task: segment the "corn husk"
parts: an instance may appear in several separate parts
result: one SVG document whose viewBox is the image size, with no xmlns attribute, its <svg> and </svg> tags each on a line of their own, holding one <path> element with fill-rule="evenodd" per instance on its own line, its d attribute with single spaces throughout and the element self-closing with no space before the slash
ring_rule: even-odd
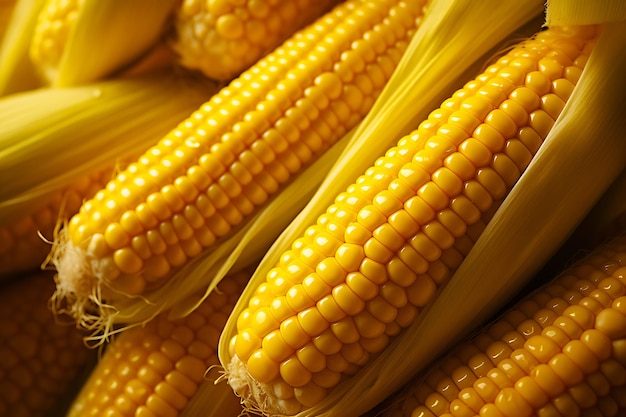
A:
<svg viewBox="0 0 626 417">
<path fill-rule="evenodd" d="M 119 166 L 149 147 L 174 126 L 184 119 L 217 90 L 216 85 L 203 79 L 192 79 L 166 70 L 149 74 L 93 84 L 84 87 L 44 88 L 15 94 L 0 99 L 0 177 L 6 179 L 0 189 L 0 234 L 3 238 L 0 247 L 0 277 L 5 278 L 17 272 L 40 267 L 51 248 L 50 243 L 54 237 L 57 218 L 66 218 L 77 210 L 86 192 L 95 192 L 94 184 L 104 185 Z"/>
<path fill-rule="evenodd" d="M 13 93 L 24 91 L 39 87 L 42 83 L 29 57 L 30 40 L 37 20 L 38 13 L 44 5 L 46 0 L 17 0 L 15 4 L 0 44 L 0 97 Z"/>
<path fill-rule="evenodd" d="M 170 17 L 178 0 L 149 1 L 143 0 L 107 1 L 89 0 L 73 3 L 63 2 L 56 0 L 49 0 L 39 14 L 31 40 L 30 56 L 37 71 L 46 83 L 56 87 L 76 85 L 103 79 L 131 64 L 143 55 L 163 37 L 169 27 Z"/>
<path fill-rule="evenodd" d="M 621 133 L 624 127 L 619 113 L 624 104 L 624 74 L 626 62 L 624 55 L 625 29 L 618 24 L 608 24 L 572 97 L 542 148 L 498 211 L 466 259 L 432 305 L 420 314 L 421 318 L 398 338 L 374 361 L 352 378 L 341 384 L 320 404 L 296 414 L 302 416 L 360 415 L 400 387 L 467 331 L 493 314 L 523 286 L 567 237 L 626 165 L 626 144 Z M 280 254 L 325 208 L 331 198 L 348 185 L 335 173 L 363 158 L 371 162 L 367 152 L 382 135 L 376 133 L 388 131 L 398 134 L 406 124 L 414 123 L 406 113 L 406 103 L 418 102 L 421 82 L 437 86 L 436 75 L 447 74 L 445 66 L 427 67 L 432 51 L 416 58 L 426 62 L 410 61 L 408 52 L 405 61 L 414 64 L 397 72 L 396 83 L 389 83 L 389 95 L 384 95 L 363 124 L 311 202 L 281 236 L 262 261 L 251 282 L 259 275 L 264 276 Z M 454 39 L 456 34 L 478 44 L 477 38 L 492 24 L 485 21 L 485 16 L 495 16 L 494 24 L 506 22 L 505 13 L 480 13 L 482 17 L 474 16 L 465 27 L 458 22 L 437 30 L 442 38 Z M 225 367 L 230 362 L 229 344 L 236 331 L 236 320 L 256 286 L 249 284 L 234 310 L 222 336 L 220 344 L 220 360 Z M 457 55 L 469 46 L 457 43 L 450 49 L 441 48 L 438 36 L 428 37 L 428 17 L 414 39 L 429 41 L 422 48 L 443 50 L 443 55 L 455 63 L 465 62 Z M 479 13 L 480 5 L 460 2 L 450 9 L 467 14 Z M 511 4 L 482 2 L 481 6 L 510 8 Z M 498 40 L 506 35 L 500 32 Z M 434 71 L 428 79 L 428 71 Z"/>
</svg>

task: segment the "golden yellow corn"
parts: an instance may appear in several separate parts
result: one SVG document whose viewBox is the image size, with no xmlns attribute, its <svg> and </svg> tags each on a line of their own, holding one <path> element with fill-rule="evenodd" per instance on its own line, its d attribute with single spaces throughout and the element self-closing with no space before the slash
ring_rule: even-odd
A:
<svg viewBox="0 0 626 417">
<path fill-rule="evenodd" d="M 143 55 L 163 37 L 169 26 L 170 18 L 178 1 L 174 0 L 149 1 L 133 0 L 118 2 L 91 0 L 48 0 L 39 13 L 30 45 L 30 58 L 45 82 L 56 87 L 74 85 L 96 81 L 109 76 L 132 63 Z"/>
<path fill-rule="evenodd" d="M 129 328 L 115 335 L 70 408 L 68 417 L 92 417 L 123 415 L 131 415 L 139 417 L 158 416 L 167 417 L 180 415 L 192 400 L 200 383 L 213 384 L 211 380 L 205 380 L 205 373 L 211 367 L 218 364 L 216 352 L 219 335 L 227 318 L 249 277 L 250 272 L 239 272 L 228 276 L 221 281 L 215 291 L 193 312 L 183 319 L 169 320 L 166 313 L 159 315 L 145 325 Z M 238 416 L 242 410 L 239 401 L 228 387 L 222 384 L 214 387 L 210 397 L 205 399 L 214 407 L 217 416 Z"/>
<path fill-rule="evenodd" d="M 0 140 L 0 177 L 12 179 L 5 183 L 0 191 L 0 277 L 19 271 L 40 268 L 50 250 L 55 228 L 59 221 L 77 212 L 84 199 L 92 197 L 113 175 L 116 169 L 132 157 L 136 157 L 154 143 L 154 138 L 165 134 L 217 90 L 214 84 L 174 75 L 171 71 L 164 70 L 157 72 L 76 87 L 58 88 L 44 88 L 0 98 L 0 124 L 3 134 Z"/>
<path fill-rule="evenodd" d="M 229 0 L 183 0 L 181 5 L 176 9 L 175 32 L 176 36 L 172 44 L 179 55 L 181 65 L 193 69 L 198 69 L 210 78 L 227 81 L 231 79 L 253 64 L 264 55 L 272 50 L 297 30 L 308 24 L 340 1 L 336 0 L 313 0 L 283 1 L 255 0 L 248 2 L 241 2 Z"/>
<path fill-rule="evenodd" d="M 282 256 L 273 269 L 257 283 L 246 308 L 237 318 L 237 332 L 230 344 L 230 363 L 225 363 L 230 385 L 254 408 L 270 414 L 294 414 L 318 404 L 335 387 L 373 360 L 406 327 L 413 323 L 469 252 L 495 210 L 524 171 L 541 145 L 571 94 L 599 34 L 598 27 L 551 28 L 518 45 L 448 99 L 411 133 L 403 138 L 350 186 Z"/>
<path fill-rule="evenodd" d="M 99 189 L 105 185 L 112 175 L 113 171 L 109 168 L 97 173 L 82 177 L 68 188 L 56 193 L 46 201 L 47 204 L 28 215 L 20 218 L 16 221 L 0 227 L 0 279 L 8 277 L 12 274 L 36 269 L 43 264 L 50 250 L 50 243 L 48 239 L 52 239 L 58 219 L 77 212 L 84 199 L 92 197 Z"/>
<path fill-rule="evenodd" d="M 15 417 L 44 417 L 56 408 L 62 408 L 61 400 L 68 395 L 81 376 L 85 376 L 96 351 L 90 351 L 83 343 L 84 335 L 73 326 L 58 323 L 48 307 L 48 301 L 54 290 L 52 274 L 48 272 L 35 272 L 12 282 L 4 282 L 0 290 L 0 415 Z"/>
<path fill-rule="evenodd" d="M 575 416 L 618 416 L 626 412 L 626 343 L 626 236 L 622 235 L 587 255 L 552 281 L 525 297 L 492 324 L 448 354 L 424 375 L 418 376 L 413 384 L 402 393 L 390 400 L 390 408 L 384 412 L 384 416 L 440 417 L 482 416 L 486 417 Z"/>
<path fill-rule="evenodd" d="M 286 42 L 236 79 L 114 179 L 91 200 L 86 201 L 61 234 L 56 244 L 54 259 L 58 274 L 58 296 L 70 300 L 75 315 L 80 316 L 90 302 L 101 305 L 100 292 L 107 304 L 115 303 L 116 292 L 132 296 L 146 293 L 162 285 L 168 275 L 236 230 L 301 170 L 340 139 L 365 115 L 391 75 L 422 15 L 423 2 L 351 0 L 343 3 Z"/>
</svg>

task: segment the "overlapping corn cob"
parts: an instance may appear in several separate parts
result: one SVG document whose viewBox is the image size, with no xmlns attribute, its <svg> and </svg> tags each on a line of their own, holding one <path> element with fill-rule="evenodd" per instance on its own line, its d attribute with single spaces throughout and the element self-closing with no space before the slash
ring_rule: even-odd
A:
<svg viewBox="0 0 626 417">
<path fill-rule="evenodd" d="M 626 335 L 626 236 L 622 235 L 587 255 L 552 281 L 524 298 L 495 322 L 447 355 L 432 369 L 420 377 L 403 393 L 390 400 L 390 408 L 380 415 L 426 417 L 447 416 L 618 416 L 626 412 L 626 354 L 624 342 Z"/>
<path fill-rule="evenodd" d="M 0 276 L 4 277 L 15 272 L 39 268 L 50 250 L 55 228 L 60 220 L 77 212 L 84 199 L 92 197 L 114 175 L 114 170 L 152 145 L 154 138 L 165 134 L 217 90 L 214 84 L 200 80 L 187 79 L 166 71 L 70 88 L 42 89 L 17 94 L 0 99 L 0 122 L 3 132 L 0 142 L 0 176 L 12 179 L 3 185 L 0 195 Z"/>
<path fill-rule="evenodd" d="M 57 87 L 81 84 L 102 79 L 123 68 L 136 60 L 158 42 L 159 38 L 165 35 L 171 16 L 178 2 L 174 0 L 149 1 L 133 0 L 118 2 L 91 0 L 48 0 L 39 13 L 30 46 L 30 56 L 33 63 L 46 83 Z"/>
<path fill-rule="evenodd" d="M 173 42 L 173 47 L 179 55 L 181 64 L 186 67 L 199 70 L 212 79 L 229 81 L 277 46 L 293 33 L 314 20 L 333 6 L 337 4 L 339 0 L 270 1 L 266 0 L 257 0 L 249 2 L 240 2 L 228 0 L 213 1 L 203 0 L 183 0 L 176 12 L 175 28 L 176 36 Z"/>
<path fill-rule="evenodd" d="M 424 2 L 351 0 L 341 4 L 309 27 L 295 35 L 236 79 L 114 179 L 92 199 L 84 203 L 79 213 L 72 218 L 56 243 L 54 259 L 58 274 L 58 297 L 68 299 L 75 315 L 80 317 L 91 302 L 114 304 L 116 296 L 145 294 L 161 285 L 172 272 L 207 249 L 213 247 L 241 225 L 300 171 L 340 139 L 365 115 L 391 75 L 422 15 Z"/>
<path fill-rule="evenodd" d="M 453 95 L 412 133 L 403 138 L 338 197 L 324 214 L 293 245 L 266 276 L 256 279 L 247 306 L 236 320 L 237 331 L 230 343 L 230 350 L 222 361 L 229 374 L 229 384 L 249 402 L 250 408 L 270 414 L 294 414 L 318 404 L 338 384 L 356 373 L 388 346 L 395 336 L 416 320 L 468 253 L 493 213 L 528 165 L 546 137 L 573 90 L 599 33 L 597 26 L 571 28 L 551 28 L 520 44 Z"/>
<path fill-rule="evenodd" d="M 42 417 L 48 415 L 55 408 L 63 406 L 59 403 L 70 394 L 75 383 L 86 374 L 87 368 L 94 357 L 95 351 L 90 351 L 83 343 L 83 335 L 73 326 L 58 324 L 48 307 L 48 301 L 54 289 L 52 275 L 49 271 L 30 274 L 12 282 L 3 282 L 0 293 L 0 415 L 15 417 Z"/>
<path fill-rule="evenodd" d="M 114 337 L 73 403 L 68 413 L 69 417 L 97 417 L 107 415 L 160 416 L 176 416 L 181 414 L 192 400 L 200 383 L 213 384 L 212 380 L 203 381 L 209 368 L 218 364 L 216 352 L 219 335 L 228 316 L 249 277 L 250 272 L 238 272 L 226 277 L 202 304 L 186 318 L 170 321 L 166 314 L 159 315 L 144 326 L 129 328 Z M 220 385 L 211 388 L 212 392 L 203 400 L 210 404 L 215 416 L 238 416 L 242 411 L 239 401 L 228 387 Z"/>
</svg>

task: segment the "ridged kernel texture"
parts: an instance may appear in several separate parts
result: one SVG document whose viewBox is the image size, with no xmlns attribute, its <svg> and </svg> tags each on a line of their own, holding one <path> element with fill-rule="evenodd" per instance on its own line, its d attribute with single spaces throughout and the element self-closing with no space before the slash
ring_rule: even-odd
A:
<svg viewBox="0 0 626 417">
<path fill-rule="evenodd" d="M 172 45 L 179 55 L 181 64 L 187 68 L 200 70 L 207 76 L 213 79 L 226 81 L 231 79 L 253 64 L 264 55 L 276 47 L 290 35 L 311 22 L 340 1 L 338 0 L 301 0 L 295 1 L 251 0 L 246 2 L 231 0 L 184 0 L 176 13 L 175 29 L 176 35 Z"/>
<path fill-rule="evenodd" d="M 36 63 L 39 68 L 55 68 L 59 66 L 63 53 L 64 48 L 70 36 L 70 31 L 74 28 L 77 17 L 83 0 L 68 0 L 64 1 L 54 0 L 48 0 L 39 14 L 30 45 L 30 57 Z"/>
<path fill-rule="evenodd" d="M 526 297 L 488 328 L 444 357 L 442 361 L 399 397 L 391 399 L 391 407 L 383 416 L 440 417 L 480 416 L 489 417 L 519 417 L 622 416 L 626 411 L 626 238 L 624 235 L 593 252 L 549 283 Z"/>
<path fill-rule="evenodd" d="M 411 324 L 462 261 L 494 212 L 536 153 L 572 92 L 597 36 L 596 28 L 586 27 L 577 29 L 549 29 L 520 44 L 451 96 L 410 134 L 403 138 L 350 186 L 282 256 L 279 262 L 258 285 L 246 309 L 238 316 L 238 333 L 232 342 L 231 385 L 243 395 L 249 394 L 249 384 L 239 384 L 247 370 L 254 386 L 255 401 L 276 408 L 268 410 L 293 413 L 316 404 L 337 384 L 355 373 L 386 347 L 401 330 Z"/>
<path fill-rule="evenodd" d="M 107 347 L 104 354 L 70 407 L 68 417 L 134 416 L 139 417 L 174 417 L 179 415 L 194 395 L 205 377 L 208 367 L 219 364 L 216 353 L 219 336 L 230 313 L 249 277 L 249 273 L 239 273 L 224 278 L 218 286 L 198 308 L 184 318 L 170 321 L 166 313 L 159 315 L 142 327 L 130 327 L 115 337 Z M 238 399 L 232 393 L 229 398 L 214 398 L 213 403 L 223 402 L 222 416 L 237 416 L 241 410 Z M 236 414 L 228 414 L 228 410 L 237 410 Z M 223 395 L 230 393 L 222 390 L 218 394 Z"/>
<path fill-rule="evenodd" d="M 54 407 L 58 406 L 57 401 L 69 392 L 92 358 L 90 350 L 83 344 L 83 335 L 74 326 L 55 322 L 55 318 L 48 308 L 48 301 L 54 290 L 53 275 L 48 272 L 38 272 L 34 274 L 17 277 L 15 281 L 3 283 L 0 289 L 0 415 L 14 417 L 46 417 Z"/>
<path fill-rule="evenodd" d="M 341 4 L 311 26 L 297 34 L 230 84 L 110 182 L 90 200 L 85 202 L 78 213 L 70 220 L 68 229 L 69 242 L 63 249 L 69 269 L 79 261 L 86 267 L 78 275 L 65 274 L 59 266 L 59 281 L 72 291 L 86 297 L 92 294 L 91 290 L 80 293 L 81 284 L 74 281 L 98 279 L 118 291 L 133 295 L 159 287 L 171 272 L 216 243 L 244 222 L 298 172 L 342 137 L 363 118 L 386 83 L 402 55 L 422 13 L 422 2 L 352 0 Z"/>
</svg>

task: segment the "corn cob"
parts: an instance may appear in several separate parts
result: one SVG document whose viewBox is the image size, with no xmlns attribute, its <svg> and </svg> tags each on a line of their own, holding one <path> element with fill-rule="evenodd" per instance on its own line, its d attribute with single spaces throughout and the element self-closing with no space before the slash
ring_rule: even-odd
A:
<svg viewBox="0 0 626 417">
<path fill-rule="evenodd" d="M 412 416 L 416 417 L 453 416 L 614 416 L 623 414 L 626 410 L 623 396 L 626 385 L 626 356 L 623 340 L 626 335 L 626 274 L 626 236 L 622 235 L 587 255 L 552 281 L 531 293 L 504 314 L 495 322 L 447 355 L 429 372 L 417 378 L 411 387 L 390 401 L 391 407 L 383 416 Z"/>
<path fill-rule="evenodd" d="M 206 370 L 218 363 L 216 352 L 219 335 L 227 318 L 250 274 L 244 271 L 227 276 L 201 305 L 186 318 L 170 321 L 166 313 L 159 315 L 145 325 L 129 328 L 116 335 L 107 346 L 104 354 L 70 408 L 67 417 L 115 415 L 154 416 L 178 416 L 186 408 L 201 383 L 214 384 L 209 380 L 204 381 Z M 228 388 L 220 385 L 213 388 L 213 393 L 208 400 L 220 416 L 237 416 L 242 411 L 239 401 Z"/>
<path fill-rule="evenodd" d="M 0 123 L 3 133 L 0 143 L 0 176 L 13 179 L 2 186 L 0 194 L 0 278 L 18 271 L 38 268 L 45 260 L 50 248 L 48 241 L 53 239 L 55 226 L 60 219 L 77 212 L 83 199 L 93 196 L 112 176 L 118 164 L 138 155 L 153 143 L 153 138 L 165 134 L 216 90 L 215 85 L 202 81 L 175 76 L 169 71 L 165 71 L 79 87 L 37 90 L 0 98 Z"/>
<path fill-rule="evenodd" d="M 334 386 L 353 375 L 387 346 L 394 337 L 413 322 L 462 261 L 503 199 L 533 158 L 572 92 L 599 32 L 595 26 L 569 29 L 552 28 L 517 46 L 449 99 L 413 132 L 403 138 L 343 193 L 302 237 L 297 239 L 267 276 L 251 283 L 255 290 L 249 298 L 248 306 L 237 317 L 237 333 L 230 343 L 230 363 L 223 361 L 229 375 L 229 384 L 248 401 L 251 408 L 270 414 L 294 414 L 318 404 Z"/>
<path fill-rule="evenodd" d="M 150 1 L 133 0 L 121 2 L 90 0 L 48 0 L 39 14 L 30 45 L 30 56 L 33 63 L 46 83 L 56 87 L 75 85 L 100 80 L 127 66 L 149 50 L 166 32 L 169 20 L 178 0 Z"/>
<path fill-rule="evenodd" d="M 43 264 L 50 249 L 50 245 L 46 238 L 52 238 L 57 221 L 60 216 L 65 216 L 77 212 L 83 199 L 92 197 L 98 189 L 105 185 L 112 174 L 112 169 L 110 168 L 82 178 L 68 188 L 56 193 L 48 200 L 46 205 L 35 211 L 30 215 L 20 218 L 17 222 L 8 224 L 0 229 L 0 277 L 8 277 L 16 273 L 35 269 Z"/>
<path fill-rule="evenodd" d="M 70 393 L 73 386 L 86 371 L 87 367 L 94 358 L 91 351 L 83 344 L 83 335 L 74 327 L 57 323 L 48 307 L 48 300 L 54 289 L 52 274 L 48 272 L 39 272 L 30 274 L 12 282 L 3 282 L 0 293 L 0 415 L 15 417 L 44 417 L 55 408 L 61 406 L 60 401 Z"/>
<path fill-rule="evenodd" d="M 209 78 L 226 81 L 230 80 L 277 46 L 293 33 L 312 21 L 340 1 L 336 0 L 322 0 L 286 1 L 280 2 L 261 0 L 246 3 L 227 0 L 214 1 L 202 0 L 184 0 L 176 11 L 175 28 L 176 36 L 172 43 L 173 47 L 179 55 L 181 65 L 188 68 L 201 70 Z"/>
<path fill-rule="evenodd" d="M 80 317 L 90 300 L 101 306 L 102 301 L 93 294 L 102 292 L 106 303 L 114 304 L 116 296 L 146 294 L 160 286 L 172 272 L 207 249 L 213 247 L 239 227 L 297 173 L 340 139 L 364 116 L 394 69 L 422 14 L 423 2 L 351 0 L 341 4 L 241 75 L 113 180 L 92 199 L 86 202 L 61 233 L 56 244 L 54 259 L 58 274 L 58 297 L 70 299 L 76 316 Z"/>
</svg>

